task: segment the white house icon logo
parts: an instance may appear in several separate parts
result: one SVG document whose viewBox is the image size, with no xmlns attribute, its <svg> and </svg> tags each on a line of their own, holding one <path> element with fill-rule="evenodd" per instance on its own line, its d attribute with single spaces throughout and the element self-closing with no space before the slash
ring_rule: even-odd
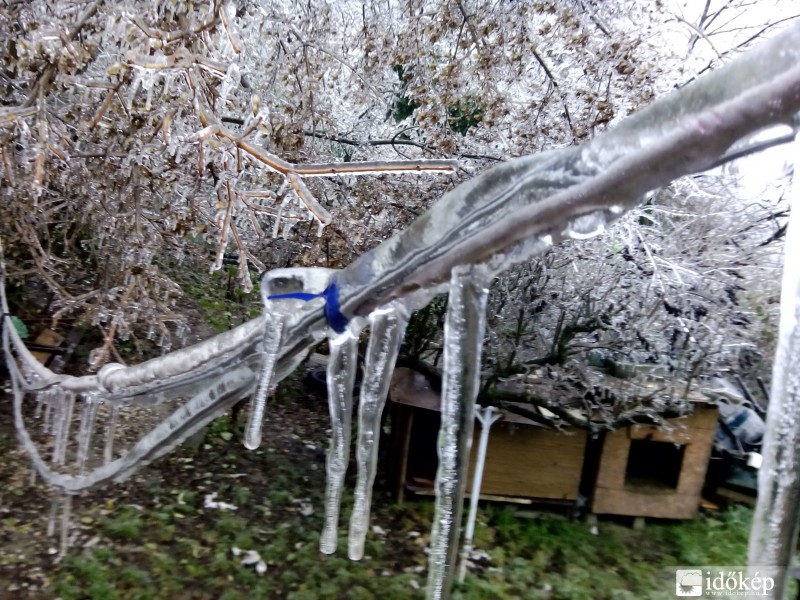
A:
<svg viewBox="0 0 800 600">
<path fill-rule="evenodd" d="M 696 570 L 676 570 L 676 595 L 680 597 L 701 597 L 703 593 L 703 584 L 702 571 L 698 569 Z"/>
</svg>

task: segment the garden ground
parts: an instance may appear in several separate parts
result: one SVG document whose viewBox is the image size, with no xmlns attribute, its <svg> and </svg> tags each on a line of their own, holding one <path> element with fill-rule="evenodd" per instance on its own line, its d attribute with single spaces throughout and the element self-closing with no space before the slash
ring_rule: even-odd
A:
<svg viewBox="0 0 800 600">
<path fill-rule="evenodd" d="M 422 598 L 425 583 L 426 553 L 432 516 L 432 499 L 420 497 L 396 506 L 384 478 L 379 477 L 374 494 L 372 524 L 364 561 L 352 562 L 346 558 L 346 521 L 353 498 L 345 495 L 339 551 L 331 556 L 321 555 L 317 546 L 322 523 L 328 420 L 325 400 L 305 392 L 297 380 L 290 380 L 272 401 L 263 448 L 248 452 L 241 444 L 240 428 L 225 417 L 210 425 L 204 438 L 183 446 L 123 484 L 110 485 L 74 499 L 70 550 L 63 559 L 57 555 L 58 540 L 45 536 L 51 497 L 42 483 L 32 483 L 26 457 L 15 445 L 9 398 L 0 398 L 0 450 L 5 458 L 0 468 L 0 598 L 124 599 L 224 599 L 285 598 L 295 600 L 329 598 Z M 476 534 L 474 564 L 458 593 L 463 599 L 516 598 L 580 600 L 674 598 L 674 567 L 686 565 L 743 565 L 751 511 L 737 506 L 684 523 L 650 522 L 643 531 L 633 530 L 628 522 L 601 520 L 596 529 L 584 522 L 572 522 L 557 512 L 541 512 L 523 519 L 511 505 L 492 504 L 481 506 Z M 263 575 L 242 562 L 247 550 L 255 550 L 268 568 Z M 236 505 L 236 511 L 207 507 L 206 497 L 212 493 L 216 501 Z"/>
</svg>

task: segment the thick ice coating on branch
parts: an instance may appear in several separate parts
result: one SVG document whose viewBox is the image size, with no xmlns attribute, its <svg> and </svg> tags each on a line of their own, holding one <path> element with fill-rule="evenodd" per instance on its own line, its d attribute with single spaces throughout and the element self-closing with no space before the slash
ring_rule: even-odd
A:
<svg viewBox="0 0 800 600">
<path fill-rule="evenodd" d="M 548 239 L 558 244 L 563 236 L 582 237 L 614 221 L 639 202 L 642 196 L 682 175 L 709 168 L 734 143 L 750 133 L 772 124 L 787 123 L 800 108 L 800 26 L 795 26 L 741 58 L 658 101 L 585 144 L 512 160 L 497 166 L 455 188 L 405 230 L 358 259 L 339 276 L 344 314 L 366 315 L 377 306 L 421 288 L 445 283 L 455 265 L 484 263 L 527 239 Z M 590 230 L 580 218 L 592 214 L 598 226 Z"/>
<path fill-rule="evenodd" d="M 748 563 L 752 566 L 773 567 L 776 593 L 782 593 L 786 586 L 787 572 L 796 552 L 798 518 L 800 514 L 800 266 L 797 261 L 800 250 L 800 146 L 799 135 L 793 146 L 795 168 L 792 185 L 790 222 L 787 227 L 781 301 L 781 312 L 778 341 L 773 367 L 769 409 L 767 413 L 766 433 L 762 449 L 764 458 L 758 477 L 758 496 L 749 543 Z"/>
</svg>

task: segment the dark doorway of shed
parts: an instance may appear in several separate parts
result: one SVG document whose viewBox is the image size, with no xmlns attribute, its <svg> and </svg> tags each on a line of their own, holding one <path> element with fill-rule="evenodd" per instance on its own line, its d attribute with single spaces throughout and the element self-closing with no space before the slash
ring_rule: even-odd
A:
<svg viewBox="0 0 800 600">
<path fill-rule="evenodd" d="M 648 440 L 631 440 L 625 478 L 625 486 L 634 488 L 677 489 L 680 476 L 684 454 L 685 446 L 669 442 L 659 442 Z"/>
</svg>

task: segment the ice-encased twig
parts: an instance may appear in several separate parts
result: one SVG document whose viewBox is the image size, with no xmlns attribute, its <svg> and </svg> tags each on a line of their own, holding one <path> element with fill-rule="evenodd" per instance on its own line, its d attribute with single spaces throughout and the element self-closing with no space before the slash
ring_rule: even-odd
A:
<svg viewBox="0 0 800 600">
<path fill-rule="evenodd" d="M 774 581 L 773 598 L 782 598 L 786 592 L 787 572 L 795 553 L 800 515 L 800 267 L 797 262 L 800 249 L 800 134 L 794 143 L 795 165 L 791 195 L 791 212 L 786 233 L 778 342 L 773 367 L 771 391 L 766 421 L 766 432 L 762 447 L 763 459 L 758 478 L 758 497 L 749 541 L 748 564 L 752 567 L 769 568 Z"/>
<path fill-rule="evenodd" d="M 795 25 L 729 64 L 660 99 L 583 144 L 511 160 L 494 167 L 443 195 L 424 215 L 401 232 L 354 261 L 339 277 L 344 313 L 360 315 L 415 290 L 447 281 L 454 265 L 487 263 L 521 240 L 550 237 L 557 244 L 563 232 L 576 234 L 593 233 L 575 225 L 585 215 L 601 216 L 604 225 L 612 223 L 641 201 L 645 194 L 681 176 L 711 167 L 735 142 L 769 125 L 789 122 L 800 107 L 800 25 Z"/>
<path fill-rule="evenodd" d="M 331 437 L 326 461 L 325 522 L 320 540 L 320 551 L 326 554 L 332 554 L 336 550 L 338 538 L 338 524 L 342 492 L 350 454 L 353 390 L 356 377 L 358 353 L 358 338 L 349 331 L 330 339 L 330 354 L 327 369 L 327 378 L 328 400 L 331 423 Z"/>
<path fill-rule="evenodd" d="M 444 328 L 445 341 L 443 378 L 441 400 L 441 422 L 438 440 L 438 454 L 439 462 L 435 484 L 436 501 L 430 546 L 427 593 L 429 599 L 449 598 L 458 553 L 464 497 L 474 421 L 474 408 L 480 384 L 481 351 L 484 338 L 489 277 L 486 269 L 480 266 L 462 266 L 453 269 Z"/>
<path fill-rule="evenodd" d="M 353 560 L 360 560 L 364 554 L 364 546 L 370 518 L 372 488 L 376 474 L 381 417 L 395 364 L 408 320 L 407 308 L 399 302 L 375 311 L 369 317 L 371 329 L 365 364 L 365 373 L 361 387 L 358 417 L 358 435 L 356 449 L 356 458 L 358 472 L 348 538 L 348 557 Z"/>
</svg>

